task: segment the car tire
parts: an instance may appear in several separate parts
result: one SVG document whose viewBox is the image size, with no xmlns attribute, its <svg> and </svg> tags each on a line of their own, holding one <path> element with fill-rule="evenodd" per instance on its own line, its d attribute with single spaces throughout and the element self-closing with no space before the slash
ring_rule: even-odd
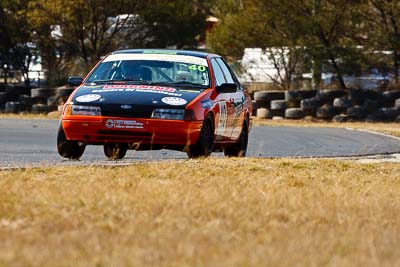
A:
<svg viewBox="0 0 400 267">
<path fill-rule="evenodd" d="M 214 126 L 212 117 L 209 114 L 204 121 L 200 133 L 198 140 L 197 140 L 196 144 L 189 146 L 189 148 L 187 152 L 188 157 L 190 158 L 207 157 L 210 155 L 214 148 Z"/>
<path fill-rule="evenodd" d="M 327 104 L 317 109 L 316 116 L 317 118 L 322 119 L 332 119 L 336 114 L 337 116 L 337 112 L 333 106 Z"/>
<path fill-rule="evenodd" d="M 267 119 L 271 119 L 273 115 L 271 111 L 269 109 L 265 108 L 258 108 L 256 111 L 256 117 L 258 118 Z"/>
<path fill-rule="evenodd" d="M 345 110 L 351 107 L 352 102 L 351 101 L 346 95 L 345 97 L 335 98 L 333 102 L 333 106 L 338 109 Z"/>
<path fill-rule="evenodd" d="M 347 109 L 347 113 L 348 117 L 352 118 L 353 119 L 359 119 L 364 118 L 366 114 L 363 108 L 363 107 L 357 105 L 352 107 L 351 107 Z"/>
<path fill-rule="evenodd" d="M 48 108 L 47 105 L 43 104 L 34 104 L 33 106 L 32 104 L 31 112 L 34 114 L 44 114 L 48 112 Z"/>
<path fill-rule="evenodd" d="M 5 105 L 5 113 L 17 113 L 21 111 L 21 106 L 20 102 L 6 102 Z"/>
<path fill-rule="evenodd" d="M 347 91 L 339 89 L 326 89 L 322 90 L 319 90 L 317 93 L 318 98 L 324 102 L 328 102 L 332 101 L 336 98 L 339 98 L 345 96 L 347 93 Z"/>
<path fill-rule="evenodd" d="M 274 100 L 272 101 L 271 102 L 271 110 L 284 110 L 282 111 L 286 110 L 287 106 L 287 101 L 283 100 Z"/>
<path fill-rule="evenodd" d="M 394 106 L 394 107 L 399 108 L 400 108 L 400 98 L 398 99 L 396 99 Z"/>
<path fill-rule="evenodd" d="M 73 92 L 74 88 L 70 87 L 60 87 L 56 89 L 56 96 L 59 97 L 69 97 L 72 92 Z"/>
<path fill-rule="evenodd" d="M 7 102 L 7 94 L 4 92 L 0 92 L 0 104 L 5 104 L 3 103 Z"/>
<path fill-rule="evenodd" d="M 229 146 L 224 149 L 224 155 L 228 157 L 245 157 L 247 152 L 248 140 L 248 125 L 246 121 L 243 124 L 242 130 L 238 140 L 235 144 Z"/>
<path fill-rule="evenodd" d="M 32 98 L 39 97 L 46 98 L 50 96 L 51 96 L 51 95 L 53 91 L 54 90 L 43 88 L 36 88 L 31 90 L 31 96 Z"/>
<path fill-rule="evenodd" d="M 300 106 L 303 110 L 311 110 L 319 108 L 322 104 L 322 103 L 319 98 L 315 97 L 312 98 L 306 99 L 305 99 L 301 101 Z"/>
<path fill-rule="evenodd" d="M 340 114 L 335 116 L 334 116 L 332 120 L 333 122 L 342 123 L 347 122 L 348 120 L 348 116 L 344 114 Z"/>
<path fill-rule="evenodd" d="M 85 150 L 86 145 L 83 145 L 78 142 L 74 141 L 67 140 L 65 134 L 64 130 L 60 124 L 57 136 L 57 148 L 59 155 L 65 158 L 76 160 L 79 160 L 83 154 Z"/>
<path fill-rule="evenodd" d="M 304 111 L 302 109 L 298 108 L 290 108 L 285 110 L 285 118 L 290 119 L 302 119 L 305 115 Z"/>
<path fill-rule="evenodd" d="M 123 159 L 125 156 L 128 149 L 128 145 L 123 143 L 105 143 L 103 147 L 104 153 L 107 158 L 114 160 Z"/>
<path fill-rule="evenodd" d="M 395 107 L 391 107 L 389 108 L 381 108 L 379 109 L 382 114 L 383 114 L 385 119 L 389 120 L 393 120 L 398 116 L 400 115 L 400 109 L 399 109 Z"/>
</svg>

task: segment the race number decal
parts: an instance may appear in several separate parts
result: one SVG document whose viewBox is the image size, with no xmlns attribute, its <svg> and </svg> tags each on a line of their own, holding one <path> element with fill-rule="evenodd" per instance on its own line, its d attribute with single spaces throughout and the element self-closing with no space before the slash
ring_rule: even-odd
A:
<svg viewBox="0 0 400 267">
<path fill-rule="evenodd" d="M 226 103 L 224 102 L 219 102 L 219 117 L 216 134 L 221 136 L 224 134 L 226 126 L 227 118 L 227 112 Z"/>
</svg>

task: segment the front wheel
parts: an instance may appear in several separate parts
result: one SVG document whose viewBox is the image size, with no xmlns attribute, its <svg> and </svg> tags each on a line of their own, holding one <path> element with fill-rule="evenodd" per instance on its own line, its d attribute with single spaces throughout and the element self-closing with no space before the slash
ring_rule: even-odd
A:
<svg viewBox="0 0 400 267">
<path fill-rule="evenodd" d="M 187 152 L 188 157 L 191 158 L 203 157 L 207 157 L 210 155 L 214 148 L 214 126 L 212 118 L 209 114 L 204 121 L 198 140 L 194 145 L 190 146 L 188 151 Z"/>
<path fill-rule="evenodd" d="M 244 122 L 241 133 L 237 142 L 229 146 L 224 149 L 224 155 L 230 157 L 245 157 L 246 155 L 248 143 L 248 129 L 247 122 Z"/>
<path fill-rule="evenodd" d="M 86 145 L 79 143 L 81 142 L 67 140 L 62 125 L 60 125 L 58 130 L 57 139 L 57 148 L 59 155 L 66 158 L 75 160 L 79 160 L 83 154 L 85 150 Z"/>
<path fill-rule="evenodd" d="M 113 160 L 122 159 L 124 158 L 128 149 L 128 145 L 127 144 L 119 143 L 105 143 L 103 149 L 104 147 L 104 153 L 108 158 Z"/>
</svg>

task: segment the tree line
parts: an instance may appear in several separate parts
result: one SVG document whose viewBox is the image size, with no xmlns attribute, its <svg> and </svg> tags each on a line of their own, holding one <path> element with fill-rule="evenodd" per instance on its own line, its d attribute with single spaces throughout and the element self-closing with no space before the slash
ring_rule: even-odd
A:
<svg viewBox="0 0 400 267">
<path fill-rule="evenodd" d="M 156 0 L 142 1 L 138 0 L 0 0 L 0 69 L 6 65 L 21 70 L 26 77 L 28 63 L 40 55 L 43 67 L 45 68 L 48 84 L 63 83 L 70 73 L 85 74 L 101 57 L 114 50 L 128 48 L 157 48 L 170 47 L 195 49 L 203 37 L 211 4 L 208 0 L 174 0 L 170 1 Z"/>
<path fill-rule="evenodd" d="M 334 73 L 339 87 L 346 88 L 343 77 L 345 73 L 359 75 L 366 67 L 374 67 L 391 73 L 394 77 L 394 82 L 399 83 L 400 55 L 400 1 L 396 0 L 252 0 L 216 0 L 214 7 L 215 15 L 220 18 L 221 22 L 209 36 L 207 40 L 209 48 L 223 55 L 239 58 L 246 47 L 261 47 L 268 51 L 275 66 L 286 71 L 274 81 L 284 89 L 290 89 L 292 80 L 298 73 L 311 71 L 313 75 L 314 87 L 318 87 L 321 82 L 321 73 L 327 68 Z M 278 57 L 285 54 L 287 57 Z"/>
<path fill-rule="evenodd" d="M 315 88 L 321 83 L 321 75 L 327 68 L 336 75 L 338 86 L 346 87 L 343 76 L 347 74 L 359 74 L 367 67 L 377 67 L 393 74 L 395 82 L 399 82 L 400 56 L 400 1 L 396 0 L 199 0 L 149 0 L 145 1 L 137 0 L 0 0 L 0 68 L 6 64 L 20 70 L 27 75 L 27 65 L 38 53 L 46 70 L 49 85 L 64 82 L 69 73 L 84 74 L 104 55 L 114 50 L 126 48 L 159 48 L 172 47 L 180 49 L 198 49 L 200 43 L 206 41 L 206 50 L 221 54 L 232 60 L 241 58 L 245 47 L 260 47 L 269 52 L 276 67 L 285 70 L 275 81 L 281 88 L 290 89 L 292 80 L 301 72 L 312 72 Z M 211 31 L 206 34 L 207 24 L 206 19 L 211 14 L 220 20 Z"/>
</svg>

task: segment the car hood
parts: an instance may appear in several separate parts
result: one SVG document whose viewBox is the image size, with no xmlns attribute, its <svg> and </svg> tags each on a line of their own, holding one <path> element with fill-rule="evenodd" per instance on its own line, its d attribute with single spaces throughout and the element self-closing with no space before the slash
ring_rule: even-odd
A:
<svg viewBox="0 0 400 267">
<path fill-rule="evenodd" d="M 108 84 L 109 85 L 89 86 L 81 86 L 75 93 L 72 100 L 74 103 L 84 105 L 114 105 L 116 104 L 121 105 L 159 106 L 172 107 L 170 106 L 184 107 L 202 92 L 199 90 L 186 90 L 170 87 L 146 85 Z"/>
</svg>

